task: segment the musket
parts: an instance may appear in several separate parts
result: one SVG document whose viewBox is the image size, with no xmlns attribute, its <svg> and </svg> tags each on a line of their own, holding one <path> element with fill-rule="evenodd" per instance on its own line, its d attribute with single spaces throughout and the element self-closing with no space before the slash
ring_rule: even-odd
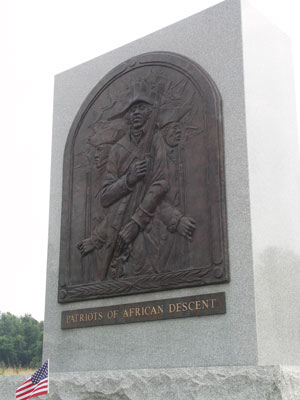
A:
<svg viewBox="0 0 300 400">
<path fill-rule="evenodd" d="M 185 147 L 183 146 L 178 148 L 179 158 L 179 174 L 181 179 L 179 179 L 179 185 L 180 199 L 182 206 L 182 210 L 184 217 L 186 214 L 186 193 L 185 189 L 186 178 L 185 159 L 186 158 L 182 155 L 185 154 Z M 188 268 L 189 268 L 191 264 L 190 255 L 190 244 L 189 240 L 184 240 L 184 247 L 187 248 L 187 256 Z"/>
<path fill-rule="evenodd" d="M 144 150 L 145 158 L 148 157 L 149 159 L 147 167 L 147 172 L 144 180 L 144 184 L 140 186 L 140 189 L 138 194 L 137 195 L 137 205 L 141 203 L 148 188 L 150 176 L 149 171 L 151 164 L 151 160 L 150 153 L 153 140 L 156 128 L 156 125 L 159 114 L 161 97 L 159 97 L 159 89 L 157 92 L 157 96 L 154 103 L 154 111 L 151 116 L 149 124 L 150 127 L 147 135 L 145 138 L 144 146 Z"/>
<path fill-rule="evenodd" d="M 91 232 L 91 173 L 87 171 L 86 176 L 86 188 L 85 209 L 85 228 L 84 237 L 86 238 L 90 236 Z M 81 268 L 82 276 L 84 281 L 88 281 L 90 277 L 90 258 L 88 255 L 84 257 L 81 257 Z"/>
</svg>

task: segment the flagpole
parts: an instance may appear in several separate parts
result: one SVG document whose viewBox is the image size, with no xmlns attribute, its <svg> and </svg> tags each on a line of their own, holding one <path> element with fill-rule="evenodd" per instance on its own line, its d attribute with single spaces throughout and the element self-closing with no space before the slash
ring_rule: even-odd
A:
<svg viewBox="0 0 300 400">
<path fill-rule="evenodd" d="M 50 359 L 48 359 L 48 394 L 50 400 Z"/>
</svg>

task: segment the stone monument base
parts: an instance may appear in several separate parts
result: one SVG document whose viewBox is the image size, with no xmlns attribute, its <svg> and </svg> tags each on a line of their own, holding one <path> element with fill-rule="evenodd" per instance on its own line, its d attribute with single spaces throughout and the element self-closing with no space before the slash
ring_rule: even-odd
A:
<svg viewBox="0 0 300 400">
<path fill-rule="evenodd" d="M 125 370 L 57 373 L 50 374 L 50 400 L 89 400 L 93 399 L 110 400 L 189 400 L 195 399 L 200 400 L 292 400 L 300 398 L 300 367 L 277 366 L 255 366 L 221 367 L 177 368 L 163 369 Z M 29 377 L 22 375 L 15 376 L 0 376 L 0 396 L 1 400 L 15 399 L 15 389 Z M 42 399 L 48 396 L 41 396 Z"/>
</svg>

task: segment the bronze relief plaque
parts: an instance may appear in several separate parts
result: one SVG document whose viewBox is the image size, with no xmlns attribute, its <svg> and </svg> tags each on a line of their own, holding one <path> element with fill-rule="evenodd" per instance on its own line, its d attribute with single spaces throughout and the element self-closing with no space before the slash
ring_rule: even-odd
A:
<svg viewBox="0 0 300 400">
<path fill-rule="evenodd" d="M 212 79 L 200 66 L 183 56 L 166 52 L 154 52 L 137 56 L 116 67 L 102 79 L 89 95 L 81 107 L 72 125 L 66 144 L 64 158 L 59 288 L 58 302 L 67 302 L 226 282 L 229 278 L 225 203 L 223 138 L 221 97 Z"/>
</svg>

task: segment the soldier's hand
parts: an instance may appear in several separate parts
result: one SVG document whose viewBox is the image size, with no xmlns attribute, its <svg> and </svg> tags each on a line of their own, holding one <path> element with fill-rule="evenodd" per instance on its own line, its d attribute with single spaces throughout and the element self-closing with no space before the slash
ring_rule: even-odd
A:
<svg viewBox="0 0 300 400">
<path fill-rule="evenodd" d="M 180 219 L 177 229 L 178 233 L 187 239 L 191 241 L 192 241 L 194 231 L 196 227 L 196 223 L 193 218 L 184 216 Z"/>
<path fill-rule="evenodd" d="M 88 238 L 83 240 L 77 244 L 77 247 L 80 252 L 82 257 L 86 256 L 87 254 L 95 249 L 95 245 L 94 241 L 90 238 Z"/>
<path fill-rule="evenodd" d="M 133 186 L 139 181 L 144 178 L 147 172 L 147 161 L 145 160 L 141 160 L 143 161 L 137 161 L 133 164 L 128 173 L 127 178 L 127 183 L 130 185 L 128 186 Z"/>
<path fill-rule="evenodd" d="M 116 247 L 117 249 L 118 256 L 127 248 L 130 243 L 132 243 L 137 236 L 140 230 L 139 226 L 136 222 L 132 220 L 125 225 L 120 232 L 119 235 Z"/>
</svg>

